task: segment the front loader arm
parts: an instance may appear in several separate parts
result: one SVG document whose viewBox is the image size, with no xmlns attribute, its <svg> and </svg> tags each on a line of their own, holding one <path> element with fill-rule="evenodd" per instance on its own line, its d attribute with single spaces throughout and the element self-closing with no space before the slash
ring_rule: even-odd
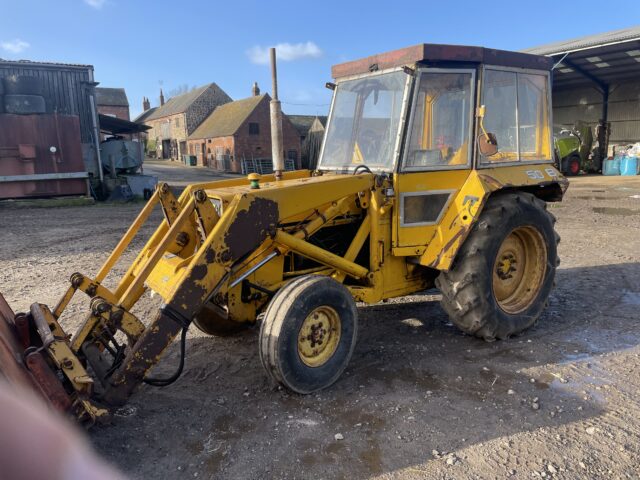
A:
<svg viewBox="0 0 640 480">
<path fill-rule="evenodd" d="M 230 180 L 187 188 L 177 200 L 165 184 L 161 184 L 93 279 L 78 273 L 72 275 L 70 287 L 52 311 L 46 305 L 34 304 L 30 313 L 14 315 L 21 326 L 13 325 L 14 314 L 3 312 L 10 334 L 18 340 L 5 349 L 31 377 L 35 386 L 58 408 L 90 422 L 106 417 L 110 406 L 123 405 L 139 383 L 168 384 L 148 379 L 147 374 L 180 332 L 184 335 L 193 318 L 208 301 L 263 304 L 286 281 L 281 270 L 270 277 L 269 289 L 249 282 L 250 286 L 268 292 L 245 297 L 239 294 L 246 278 L 276 256 L 294 252 L 325 266 L 323 272 L 343 280 L 347 275 L 366 283 L 370 271 L 353 261 L 367 236 L 368 222 L 345 258 L 310 243 L 308 238 L 335 219 L 361 216 L 375 179 L 371 174 L 314 178 L 293 171 L 282 183 L 265 184 L 261 189 L 251 189 L 241 180 Z M 162 209 L 164 218 L 115 288 L 111 290 L 101 284 L 158 204 Z M 59 322 L 76 291 L 82 291 L 91 298 L 90 310 L 83 324 L 73 337 L 66 335 Z M 149 286 L 159 293 L 164 303 L 148 324 L 136 318 L 131 309 Z M 66 374 L 62 385 L 56 372 Z M 0 372 L 8 369 L 0 363 Z"/>
</svg>

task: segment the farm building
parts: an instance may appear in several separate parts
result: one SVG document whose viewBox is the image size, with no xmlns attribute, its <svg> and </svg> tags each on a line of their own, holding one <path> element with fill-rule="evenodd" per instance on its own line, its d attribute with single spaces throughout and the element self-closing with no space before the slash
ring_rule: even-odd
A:
<svg viewBox="0 0 640 480">
<path fill-rule="evenodd" d="M 272 169 L 272 153 L 269 103 L 272 98 L 267 94 L 254 96 L 228 103 L 217 108 L 198 128 L 189 138 L 189 153 L 197 157 L 197 163 L 217 170 L 241 173 L 256 171 L 263 173 Z M 284 156 L 288 169 L 299 168 L 301 143 L 299 132 L 284 114 L 282 123 Z"/>
<path fill-rule="evenodd" d="M 307 168 L 314 169 L 317 163 L 318 158 L 324 134 L 327 118 L 326 116 L 303 115 L 287 115 L 300 134 L 301 144 L 301 164 L 302 168 Z"/>
<path fill-rule="evenodd" d="M 79 194 L 88 194 L 88 177 L 100 179 L 102 175 L 99 153 L 99 127 L 96 106 L 94 72 L 93 66 L 85 65 L 0 60 L 0 148 L 0 176 L 2 180 L 2 198 Z"/>
<path fill-rule="evenodd" d="M 143 123 L 151 128 L 147 133 L 148 143 L 146 147 L 150 150 L 156 150 L 158 157 L 167 159 L 178 160 L 187 153 L 187 139 L 210 114 L 219 106 L 233 101 L 216 83 L 210 83 L 178 96 L 171 98 L 165 103 L 162 89 L 160 95 L 160 106 L 143 119 Z"/>
<path fill-rule="evenodd" d="M 98 113 L 103 115 L 110 116 L 125 120 L 130 120 L 129 102 L 124 88 L 109 88 L 97 87 L 95 88 Z"/>
<path fill-rule="evenodd" d="M 524 52 L 552 57 L 556 63 L 553 73 L 552 89 L 553 97 L 553 120 L 556 127 L 572 128 L 577 122 L 583 122 L 592 128 L 594 140 L 598 143 L 593 153 L 600 160 L 612 155 L 614 147 L 621 147 L 640 141 L 640 26 L 628 28 L 550 44 L 528 49 Z"/>
</svg>

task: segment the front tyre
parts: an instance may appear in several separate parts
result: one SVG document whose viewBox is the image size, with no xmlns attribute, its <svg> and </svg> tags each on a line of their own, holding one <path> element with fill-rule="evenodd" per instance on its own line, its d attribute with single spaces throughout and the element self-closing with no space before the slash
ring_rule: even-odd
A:
<svg viewBox="0 0 640 480">
<path fill-rule="evenodd" d="M 554 230 L 555 219 L 546 209 L 546 203 L 529 193 L 518 192 L 497 195 L 490 198 L 480 217 L 457 255 L 451 270 L 440 274 L 435 283 L 443 294 L 441 304 L 453 323 L 465 332 L 487 340 L 505 339 L 526 329 L 535 323 L 544 309 L 554 281 L 557 263 L 557 245 L 559 237 Z"/>
<path fill-rule="evenodd" d="M 260 330 L 259 353 L 264 368 L 271 378 L 294 392 L 306 394 L 328 387 L 336 381 L 347 366 L 355 346 L 357 333 L 357 309 L 351 294 L 347 288 L 329 277 L 314 275 L 308 275 L 297 278 L 280 289 L 269 304 Z"/>
</svg>

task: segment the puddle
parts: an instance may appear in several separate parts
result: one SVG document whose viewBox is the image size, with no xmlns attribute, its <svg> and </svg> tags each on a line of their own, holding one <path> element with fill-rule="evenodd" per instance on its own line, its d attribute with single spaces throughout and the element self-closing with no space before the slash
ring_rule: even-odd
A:
<svg viewBox="0 0 640 480">
<path fill-rule="evenodd" d="M 610 215 L 619 215 L 623 216 L 640 215 L 640 210 L 636 210 L 627 208 L 613 207 L 595 207 L 591 210 L 596 213 Z"/>
<path fill-rule="evenodd" d="M 638 292 L 634 292 L 626 290 L 624 290 L 623 295 L 621 300 L 623 304 L 629 305 L 633 305 L 640 306 L 640 293 Z"/>
</svg>

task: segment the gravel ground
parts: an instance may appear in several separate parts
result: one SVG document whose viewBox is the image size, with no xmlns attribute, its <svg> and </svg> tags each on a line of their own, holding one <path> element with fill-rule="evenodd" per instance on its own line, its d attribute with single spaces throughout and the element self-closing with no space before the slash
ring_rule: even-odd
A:
<svg viewBox="0 0 640 480">
<path fill-rule="evenodd" d="M 640 328 L 640 177 L 587 177 L 573 180 L 564 203 L 551 205 L 562 240 L 560 247 L 561 265 L 549 306 L 536 327 L 511 340 L 488 343 L 464 335 L 450 324 L 434 295 L 418 295 L 360 308 L 360 337 L 350 365 L 341 379 L 328 390 L 309 396 L 294 395 L 271 385 L 262 370 L 257 352 L 257 329 L 250 330 L 238 337 L 223 339 L 204 336 L 192 328 L 189 334 L 185 372 L 178 382 L 166 388 L 141 387 L 109 426 L 92 429 L 87 437 L 102 455 L 133 478 L 405 478 L 639 478 L 640 450 Z M 66 288 L 69 275 L 77 270 L 92 276 L 143 204 L 53 208 L 0 208 L 0 290 L 17 311 L 26 309 L 33 300 L 53 305 Z M 145 173 L 171 174 L 179 183 L 211 174 L 169 165 L 147 165 Z M 64 325 L 71 332 L 80 324 L 87 298 L 77 298 Z M 154 374 L 172 374 L 178 361 L 178 344 L 174 344 Z M 158 303 L 146 295 L 136 309 L 139 316 L 149 316 Z M 128 254 L 116 269 L 122 273 L 134 254 Z"/>
</svg>

